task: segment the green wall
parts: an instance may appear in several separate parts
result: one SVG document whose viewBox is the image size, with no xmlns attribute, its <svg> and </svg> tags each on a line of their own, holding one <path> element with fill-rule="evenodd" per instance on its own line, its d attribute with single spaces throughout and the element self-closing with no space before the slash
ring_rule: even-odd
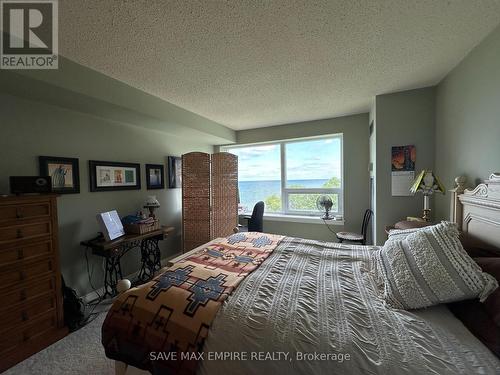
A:
<svg viewBox="0 0 500 375">
<path fill-rule="evenodd" d="M 10 71 L 0 70 L 0 91 L 31 100 L 39 101 L 105 118 L 111 120 L 138 126 L 182 137 L 186 137 L 201 142 L 214 144 L 222 144 L 235 142 L 235 131 L 201 116 L 176 106 L 159 98 L 144 92 L 89 68 L 66 59 L 60 55 L 59 70 L 32 70 Z"/>
<path fill-rule="evenodd" d="M 0 145 L 1 154 L 0 163 L 0 193 L 8 193 L 8 175 L 38 175 L 38 155 L 70 157 L 80 158 L 80 172 L 81 194 L 62 195 L 58 200 L 60 247 L 62 271 L 68 285 L 76 289 L 82 295 L 91 291 L 87 276 L 84 249 L 78 244 L 82 240 L 94 237 L 99 229 L 95 216 L 99 212 L 117 209 L 121 217 L 139 210 L 148 195 L 156 195 L 162 206 L 158 212 L 162 224 L 170 225 L 176 227 L 176 234 L 169 240 L 162 242 L 162 257 L 167 257 L 180 251 L 181 215 L 181 200 L 180 189 L 145 190 L 145 163 L 166 164 L 166 157 L 170 155 L 179 155 L 192 151 L 213 152 L 213 145 L 201 143 L 160 132 L 109 120 L 99 117 L 38 102 L 31 101 L 0 93 L 1 132 Z M 88 159 L 98 160 L 132 162 L 141 163 L 142 190 L 107 192 L 89 192 L 88 171 Z M 132 251 L 124 257 L 122 263 L 124 276 L 139 270 L 140 258 L 137 251 Z M 97 287 L 102 287 L 102 259 L 89 254 L 90 267 L 94 269 L 93 284 Z"/>
<path fill-rule="evenodd" d="M 386 239 L 385 226 L 391 225 L 410 216 L 422 216 L 423 200 L 422 195 L 418 194 L 412 197 L 392 196 L 391 187 L 391 146 L 416 145 L 416 174 L 423 169 L 433 169 L 434 165 L 435 109 L 435 88 L 431 87 L 376 96 L 374 111 L 376 130 L 375 149 L 375 164 L 374 169 L 376 173 L 376 197 L 375 201 L 376 211 L 376 244 L 383 244 Z"/>
<path fill-rule="evenodd" d="M 369 156 L 369 148 L 368 144 L 369 134 L 368 113 L 356 115 L 276 126 L 239 131 L 236 133 L 237 143 L 242 144 L 290 139 L 339 133 L 343 133 L 344 163 L 344 211 L 345 226 L 331 225 L 334 231 L 348 230 L 359 232 L 364 212 L 368 208 L 369 186 L 369 174 L 368 170 Z M 324 224 L 283 222 L 270 220 L 264 220 L 264 231 L 268 232 L 319 240 L 336 240 L 334 235 L 327 228 Z"/>
<path fill-rule="evenodd" d="M 487 178 L 491 173 L 500 171 L 500 26 L 481 43 L 437 86 L 436 153 L 436 171 L 447 188 L 452 188 L 454 184 L 454 177 L 461 175 L 466 175 L 471 186 Z M 449 218 L 449 210 L 450 198 L 448 193 L 445 197 L 437 197 L 436 206 L 438 215 L 443 218 Z"/>
</svg>

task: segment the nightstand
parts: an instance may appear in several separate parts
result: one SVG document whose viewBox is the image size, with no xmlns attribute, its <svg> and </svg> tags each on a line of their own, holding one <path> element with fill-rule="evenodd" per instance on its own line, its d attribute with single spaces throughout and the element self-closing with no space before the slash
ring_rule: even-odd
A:
<svg viewBox="0 0 500 375">
<path fill-rule="evenodd" d="M 435 224 L 433 222 L 412 220 L 403 220 L 405 221 L 400 221 L 391 226 L 387 226 L 386 225 L 385 230 L 388 235 L 390 230 L 398 229 L 402 230 L 405 229 L 420 228 L 433 225 Z"/>
</svg>

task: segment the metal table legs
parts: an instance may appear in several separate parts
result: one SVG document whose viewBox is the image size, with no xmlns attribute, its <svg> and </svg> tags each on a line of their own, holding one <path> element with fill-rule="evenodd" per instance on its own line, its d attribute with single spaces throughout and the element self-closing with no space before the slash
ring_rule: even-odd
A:
<svg viewBox="0 0 500 375">
<path fill-rule="evenodd" d="M 153 278 L 154 274 L 161 269 L 161 257 L 159 245 L 160 237 L 144 239 L 140 242 L 141 256 L 141 268 L 138 276 L 138 280 L 141 284 Z M 105 270 L 104 289 L 105 290 L 104 297 L 110 296 L 114 296 L 117 294 L 116 287 L 117 282 L 124 277 L 123 276 L 120 261 L 121 257 L 132 248 L 139 245 L 137 242 L 130 245 L 119 249 L 110 254 L 106 258 Z"/>
<path fill-rule="evenodd" d="M 161 262 L 160 264 L 161 256 L 159 246 L 159 238 L 151 238 L 149 239 L 145 239 L 141 241 L 141 254 L 142 266 L 138 278 L 140 281 L 144 282 L 152 279 L 155 273 L 156 272 L 161 269 Z"/>
<path fill-rule="evenodd" d="M 120 261 L 121 256 L 106 256 L 105 272 L 104 289 L 105 290 L 104 297 L 111 296 L 115 296 L 117 293 L 116 289 L 116 285 L 119 280 L 123 278 Z"/>
</svg>

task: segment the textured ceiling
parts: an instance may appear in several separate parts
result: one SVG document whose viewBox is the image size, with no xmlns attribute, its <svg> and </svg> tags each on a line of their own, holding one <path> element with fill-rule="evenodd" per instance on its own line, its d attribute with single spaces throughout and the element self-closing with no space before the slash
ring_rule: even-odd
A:
<svg viewBox="0 0 500 375">
<path fill-rule="evenodd" d="M 500 0 L 397 0 L 295 1 L 289 0 L 257 1 L 181 0 L 177 1 L 129 0 L 59 0 L 60 53 L 68 58 L 233 129 L 242 129 L 331 117 L 367 111 L 373 95 L 436 84 L 447 73 L 500 22 Z"/>
</svg>

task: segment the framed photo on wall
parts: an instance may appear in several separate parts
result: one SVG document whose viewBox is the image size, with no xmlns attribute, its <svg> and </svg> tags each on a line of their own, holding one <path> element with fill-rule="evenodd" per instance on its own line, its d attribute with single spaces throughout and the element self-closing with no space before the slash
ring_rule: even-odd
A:
<svg viewBox="0 0 500 375">
<path fill-rule="evenodd" d="M 391 167 L 392 171 L 391 176 L 391 190 L 392 196 L 411 196 L 410 189 L 413 183 L 415 175 L 416 149 L 414 145 L 407 145 L 403 146 L 393 146 L 391 150 Z"/>
<path fill-rule="evenodd" d="M 105 191 L 130 190 L 137 190 L 141 189 L 140 169 L 140 164 L 136 163 L 113 162 L 89 160 L 90 192 Z"/>
<path fill-rule="evenodd" d="M 182 185 L 182 161 L 181 157 L 168 156 L 168 182 L 169 188 L 180 188 Z"/>
<path fill-rule="evenodd" d="M 52 192 L 60 194 L 73 194 L 80 193 L 79 168 L 79 159 L 77 158 L 56 157 L 50 156 L 39 156 L 39 172 L 41 176 L 50 176 L 52 181 Z"/>
<path fill-rule="evenodd" d="M 155 189 L 164 189 L 165 185 L 164 178 L 164 166 L 160 164 L 146 164 L 146 181 L 148 190 Z"/>
</svg>

